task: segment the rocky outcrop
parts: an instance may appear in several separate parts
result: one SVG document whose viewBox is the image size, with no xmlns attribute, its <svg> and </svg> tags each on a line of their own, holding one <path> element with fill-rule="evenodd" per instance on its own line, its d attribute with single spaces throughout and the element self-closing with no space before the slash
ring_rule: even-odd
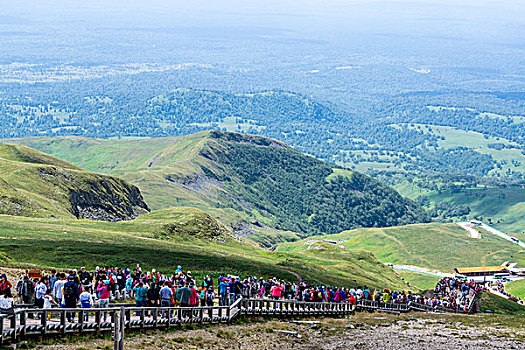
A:
<svg viewBox="0 0 525 350">
<path fill-rule="evenodd" d="M 88 184 L 89 190 L 79 189 L 71 189 L 69 199 L 71 206 L 71 211 L 75 217 L 93 220 L 106 221 L 113 222 L 133 219 L 150 211 L 144 200 L 138 188 L 119 179 L 111 178 L 111 181 L 103 181 L 92 182 Z"/>
</svg>

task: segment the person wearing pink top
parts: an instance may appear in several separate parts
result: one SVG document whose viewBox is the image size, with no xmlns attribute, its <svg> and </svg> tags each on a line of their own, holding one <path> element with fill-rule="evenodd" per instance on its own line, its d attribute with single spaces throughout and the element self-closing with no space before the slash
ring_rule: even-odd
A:
<svg viewBox="0 0 525 350">
<path fill-rule="evenodd" d="M 97 291 L 99 294 L 99 298 L 98 307 L 101 308 L 108 308 L 109 306 L 110 292 L 109 280 L 105 280 L 98 284 Z M 104 314 L 103 321 L 106 322 L 107 316 L 107 312 L 104 312 Z"/>
<path fill-rule="evenodd" d="M 272 298 L 276 300 L 280 299 L 283 289 L 282 287 L 276 284 L 271 289 Z"/>
</svg>

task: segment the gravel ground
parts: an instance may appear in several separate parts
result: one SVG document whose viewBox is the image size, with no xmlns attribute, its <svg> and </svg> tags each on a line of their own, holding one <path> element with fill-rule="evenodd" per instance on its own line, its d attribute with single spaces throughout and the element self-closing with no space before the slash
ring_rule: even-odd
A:
<svg viewBox="0 0 525 350">
<path fill-rule="evenodd" d="M 265 321 L 261 320 L 225 326 L 209 326 L 183 330 L 161 331 L 133 335 L 126 338 L 125 349 L 247 349 L 252 350 L 275 349 L 423 349 L 525 349 L 525 318 L 496 316 L 454 316 L 415 314 L 400 316 L 381 314 L 359 313 L 347 319 L 321 319 L 316 329 L 306 324 L 294 324 L 284 321 Z M 88 349 L 112 349 L 111 339 L 91 339 L 82 342 L 41 346 L 37 347 L 45 350 Z"/>
</svg>

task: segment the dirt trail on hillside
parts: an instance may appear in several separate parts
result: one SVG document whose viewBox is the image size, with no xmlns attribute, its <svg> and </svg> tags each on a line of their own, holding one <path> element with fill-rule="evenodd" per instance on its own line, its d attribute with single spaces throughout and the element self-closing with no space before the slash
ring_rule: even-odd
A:
<svg viewBox="0 0 525 350">
<path fill-rule="evenodd" d="M 304 280 L 301 275 L 293 271 L 287 269 L 281 268 L 279 270 L 290 273 L 290 274 L 294 275 L 297 279 L 298 283 L 302 283 Z"/>
</svg>

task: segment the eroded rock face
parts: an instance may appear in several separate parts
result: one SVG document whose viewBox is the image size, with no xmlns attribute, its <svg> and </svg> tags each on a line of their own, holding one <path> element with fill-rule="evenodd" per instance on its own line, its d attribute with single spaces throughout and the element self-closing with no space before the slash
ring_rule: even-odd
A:
<svg viewBox="0 0 525 350">
<path fill-rule="evenodd" d="M 143 199 L 142 195 L 137 187 L 126 183 L 120 180 L 113 179 L 110 183 L 104 181 L 89 183 L 90 190 L 76 189 L 71 189 L 69 199 L 71 203 L 71 211 L 75 217 L 100 221 L 108 221 L 113 222 L 133 219 L 150 211 Z"/>
</svg>

